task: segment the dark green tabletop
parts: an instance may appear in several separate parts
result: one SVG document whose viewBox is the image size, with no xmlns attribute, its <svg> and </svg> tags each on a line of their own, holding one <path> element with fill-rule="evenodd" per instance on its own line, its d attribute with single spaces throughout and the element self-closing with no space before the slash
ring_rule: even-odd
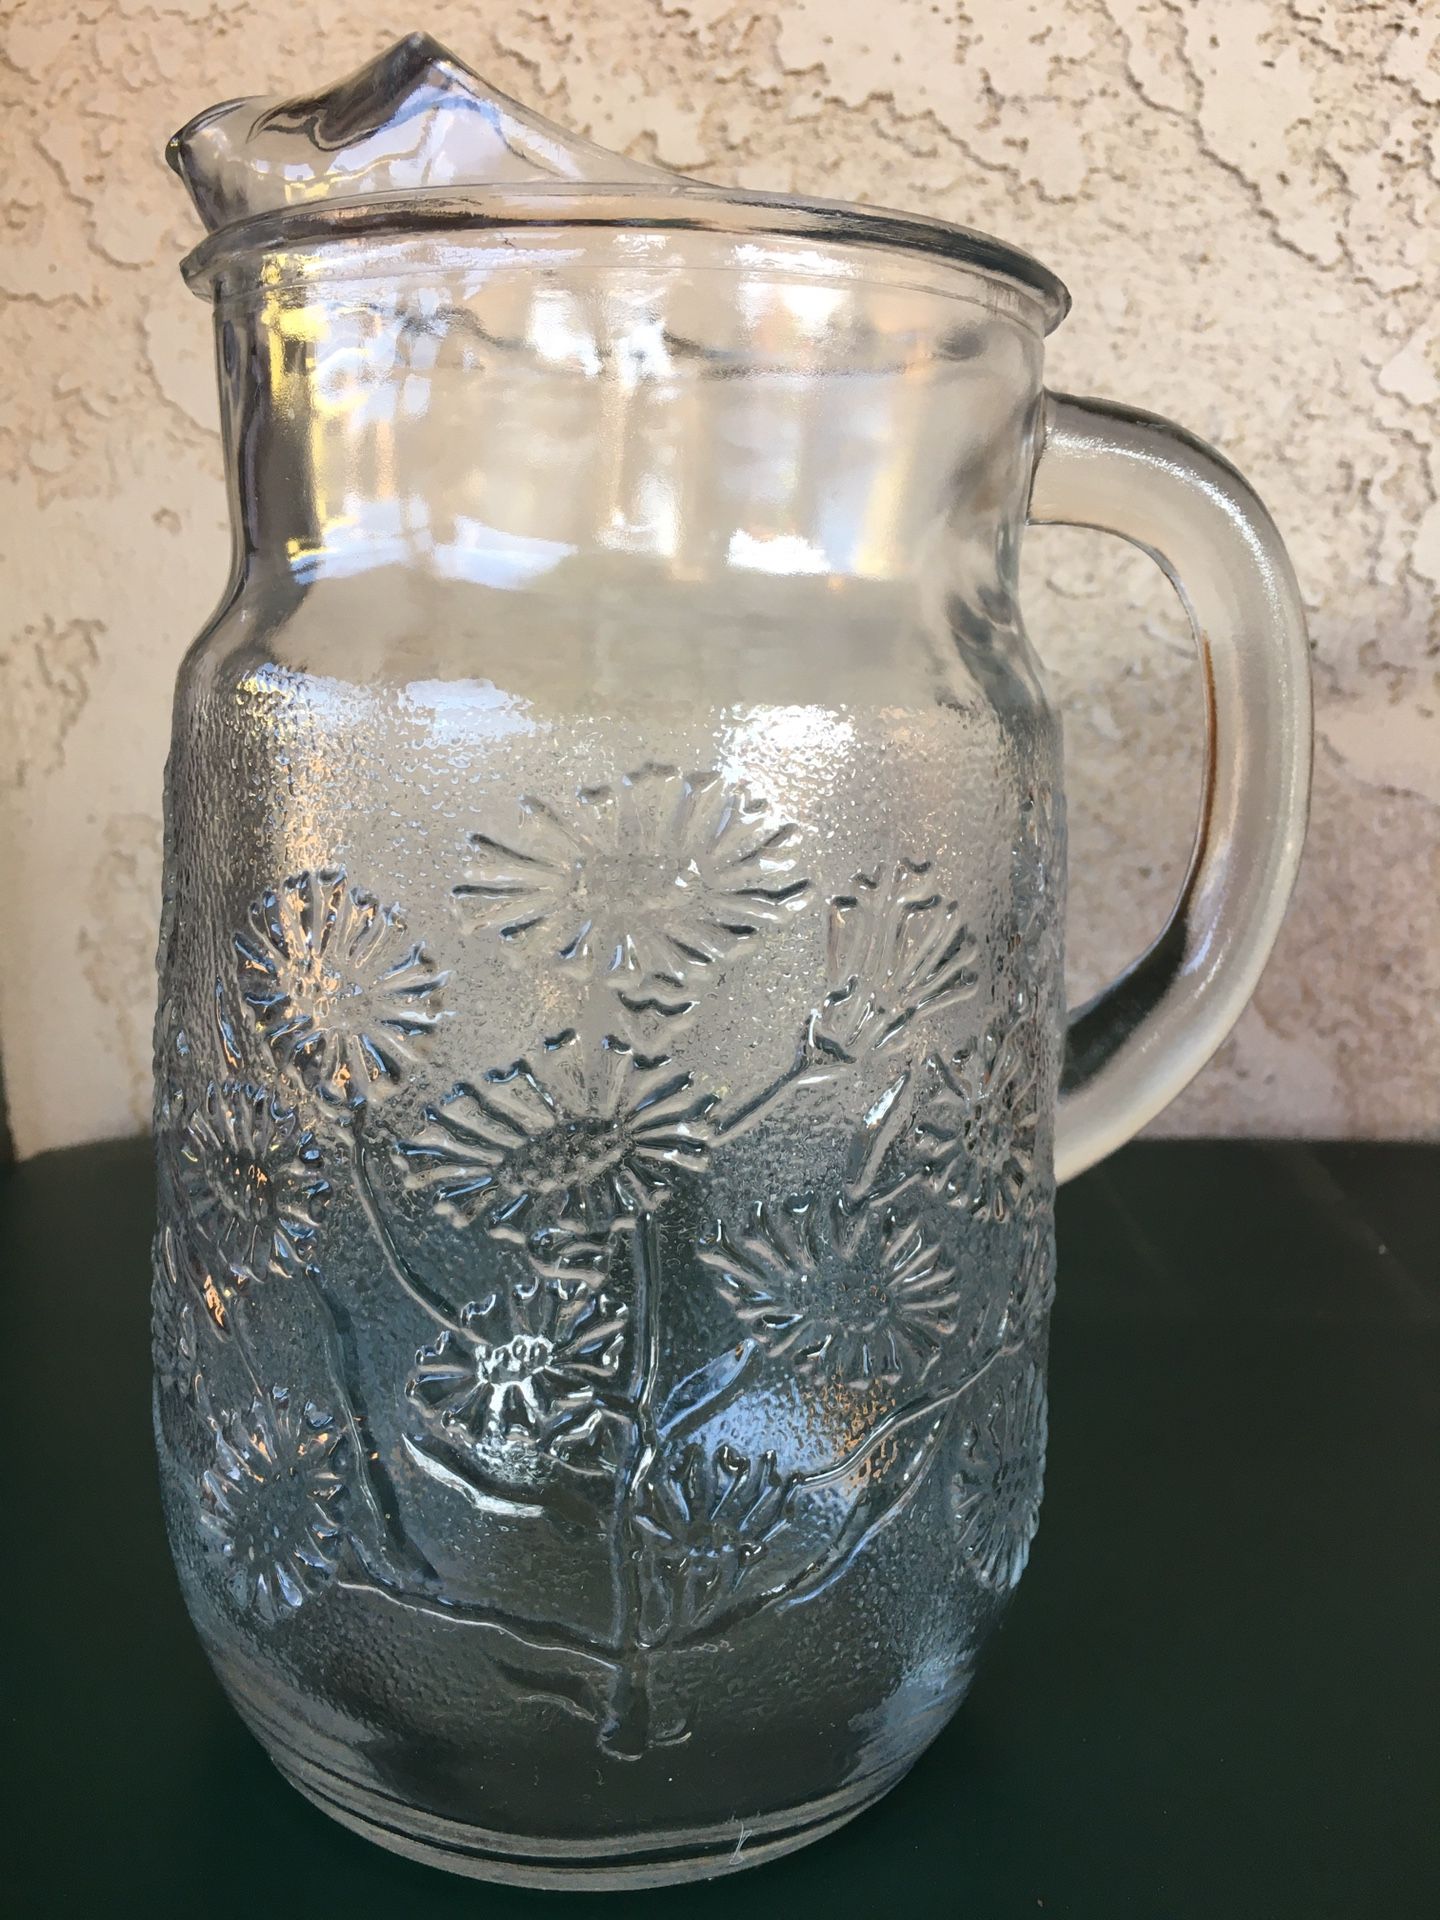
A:
<svg viewBox="0 0 1440 1920">
<path fill-rule="evenodd" d="M 4 1880 L 10 1913 L 360 1920 L 360 1916 L 720 1916 L 1101 1916 L 1432 1919 L 1440 1907 L 1440 1157 L 1425 1148 L 1167 1144 L 1132 1147 L 1063 1193 L 1047 1497 L 1032 1563 L 968 1703 L 900 1789 L 834 1837 L 772 1866 L 683 1892 L 575 1897 L 497 1889 L 412 1866 L 335 1827 L 280 1781 L 223 1701 L 187 1624 L 163 1542 L 149 1445 L 147 1295 L 151 1196 L 146 1147 L 125 1142 L 47 1156 L 0 1174 L 0 1240 L 9 1450 L 4 1496 L 8 1788 Z"/>
</svg>

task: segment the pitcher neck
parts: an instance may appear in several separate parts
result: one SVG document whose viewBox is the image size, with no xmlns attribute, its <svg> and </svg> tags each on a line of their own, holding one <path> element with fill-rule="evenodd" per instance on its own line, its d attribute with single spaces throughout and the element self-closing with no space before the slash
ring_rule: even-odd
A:
<svg viewBox="0 0 1440 1920">
<path fill-rule="evenodd" d="M 630 555 L 692 581 L 735 570 L 908 579 L 935 527 L 962 515 L 982 540 L 1010 537 L 1023 512 L 1040 357 L 1039 337 L 1014 319 L 949 300 L 948 333 L 915 304 L 935 297 L 899 289 L 888 327 L 856 309 L 854 291 L 762 278 L 722 293 L 673 276 L 502 274 L 411 275 L 253 291 L 216 307 L 238 565 L 243 575 L 287 574 L 299 584 L 400 564 L 495 588 L 526 587 L 576 555 Z"/>
</svg>

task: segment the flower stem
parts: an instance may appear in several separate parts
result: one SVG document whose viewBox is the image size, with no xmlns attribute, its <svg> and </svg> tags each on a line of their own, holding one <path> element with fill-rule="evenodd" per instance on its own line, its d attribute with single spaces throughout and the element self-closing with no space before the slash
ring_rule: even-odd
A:
<svg viewBox="0 0 1440 1920">
<path fill-rule="evenodd" d="M 461 1323 L 413 1272 L 400 1254 L 381 1212 L 365 1164 L 365 1146 L 359 1132 L 360 1121 L 357 1117 L 351 1154 L 356 1196 L 391 1276 L 411 1300 L 435 1323 L 453 1332 L 460 1333 L 464 1330 Z"/>
<path fill-rule="evenodd" d="M 715 1136 L 723 1138 L 742 1132 L 753 1125 L 794 1085 L 816 1069 L 816 1060 L 807 1033 L 801 1040 L 791 1066 L 758 1093 L 752 1095 L 731 1112 L 712 1119 L 710 1123 Z"/>
<path fill-rule="evenodd" d="M 638 1759 L 648 1745 L 650 1715 L 648 1677 L 650 1650 L 644 1639 L 643 1537 L 636 1525 L 636 1508 L 641 1487 L 659 1452 L 660 1437 L 654 1409 L 659 1367 L 659 1322 L 662 1264 L 656 1216 L 647 1213 L 638 1221 L 634 1237 L 635 1318 L 640 1329 L 634 1376 L 633 1424 L 625 1473 L 617 1510 L 619 1577 L 617 1635 L 621 1661 L 612 1687 L 607 1717 L 599 1735 L 603 1749 L 617 1759 Z"/>
<path fill-rule="evenodd" d="M 396 1492 L 369 1427 L 368 1417 L 355 1385 L 357 1369 L 353 1326 L 332 1301 L 315 1268 L 305 1268 L 305 1281 L 319 1317 L 327 1367 L 341 1400 L 341 1409 L 356 1458 L 356 1472 L 363 1498 L 377 1530 L 411 1576 L 431 1585 L 436 1579 L 435 1570 L 411 1542 L 400 1519 Z"/>
<path fill-rule="evenodd" d="M 447 1604 L 431 1595 L 420 1597 L 385 1581 L 341 1578 L 334 1584 L 342 1591 L 372 1595 L 404 1608 L 453 1625 L 490 1629 L 502 1634 L 532 1652 L 561 1655 L 596 1663 L 608 1672 L 614 1668 L 613 1655 L 605 1648 L 561 1626 L 531 1621 L 494 1608 Z"/>
</svg>

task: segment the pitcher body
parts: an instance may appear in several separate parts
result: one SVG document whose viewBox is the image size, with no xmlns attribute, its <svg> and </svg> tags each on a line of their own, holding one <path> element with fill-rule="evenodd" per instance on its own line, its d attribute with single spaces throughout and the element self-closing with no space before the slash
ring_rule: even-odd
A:
<svg viewBox="0 0 1440 1920">
<path fill-rule="evenodd" d="M 1016 607 L 1017 556 L 1045 428 L 1040 344 L 1064 297 L 1023 255 L 953 257 L 758 203 L 638 212 L 643 186 L 567 195 L 550 187 L 265 214 L 206 244 L 191 273 L 213 299 L 237 549 L 229 591 L 180 673 L 169 775 L 157 1067 L 156 1424 L 168 1523 L 187 1603 L 230 1698 L 285 1772 L 325 1808 L 388 1845 L 464 1870 L 541 1884 L 644 1884 L 743 1865 L 817 1836 L 886 1789 L 945 1724 L 1028 1554 L 1041 1496 L 1063 1002 L 1064 809 L 1058 725 Z"/>
</svg>

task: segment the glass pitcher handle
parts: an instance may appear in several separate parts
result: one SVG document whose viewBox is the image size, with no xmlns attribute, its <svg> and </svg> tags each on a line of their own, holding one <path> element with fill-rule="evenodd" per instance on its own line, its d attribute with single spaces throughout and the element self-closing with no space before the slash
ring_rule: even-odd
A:
<svg viewBox="0 0 1440 1920">
<path fill-rule="evenodd" d="M 1164 930 L 1150 948 L 1100 994 L 1070 1014 L 1057 1123 L 1056 1178 L 1069 1179 L 1121 1145 L 1167 1105 L 1214 1053 L 1246 1005 L 1275 940 L 1295 880 L 1307 819 L 1312 737 L 1309 656 L 1302 605 L 1288 556 L 1267 511 L 1243 478 L 1213 450 L 1164 419 L 1101 402 L 1047 394 L 1042 448 L 1033 479 L 1029 519 L 1111 531 L 1150 554 L 1170 579 L 1189 616 L 1203 672 L 1206 748 L 1199 823 L 1188 872 Z"/>
</svg>

